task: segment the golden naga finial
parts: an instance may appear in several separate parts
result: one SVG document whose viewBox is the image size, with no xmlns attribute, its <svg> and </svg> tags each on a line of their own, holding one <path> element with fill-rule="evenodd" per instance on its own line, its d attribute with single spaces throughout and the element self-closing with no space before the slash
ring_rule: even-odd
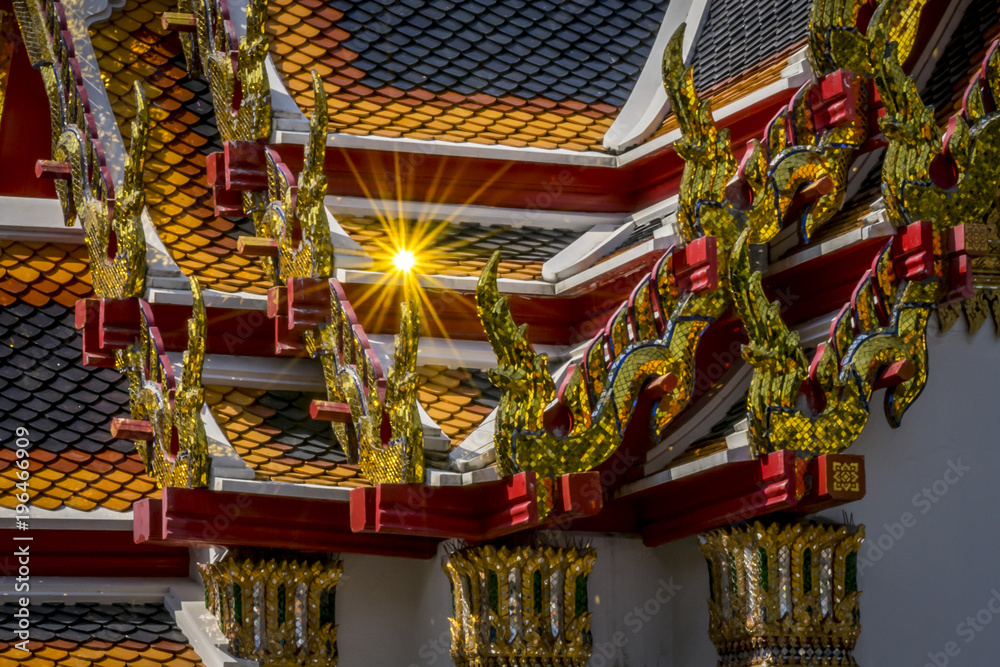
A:
<svg viewBox="0 0 1000 667">
<path fill-rule="evenodd" d="M 305 334 L 308 351 L 322 362 L 329 401 L 348 404 L 351 417 L 350 425 L 334 423 L 335 433 L 340 443 L 350 443 L 356 449 L 358 462 L 365 477 L 373 483 L 423 483 L 423 433 L 417 406 L 417 374 L 415 370 L 420 323 L 419 298 L 410 288 L 401 309 L 400 330 L 395 339 L 395 359 L 387 377 L 382 375 L 381 365 L 367 341 L 339 284 L 331 279 L 332 305 L 331 322 Z M 387 416 L 391 432 L 387 441 L 383 437 L 383 426 Z"/>
<path fill-rule="evenodd" d="M 673 34 L 664 52 L 663 65 L 663 82 L 683 136 L 674 145 L 675 150 L 686 162 L 680 189 L 677 218 L 679 230 L 683 239 L 688 242 L 702 236 L 711 235 L 728 245 L 734 241 L 740 225 L 726 205 L 725 188 L 736 174 L 737 164 L 731 148 L 728 129 L 718 130 L 713 119 L 709 102 L 700 100 L 695 89 L 692 67 L 684 67 L 682 55 L 683 36 L 686 25 L 682 23 Z"/>
<path fill-rule="evenodd" d="M 195 75 L 203 71 L 208 75 L 220 135 L 224 141 L 237 140 L 253 141 L 268 138 L 271 130 L 271 114 L 270 91 L 265 65 L 268 52 L 268 41 L 265 25 L 267 10 L 266 0 L 249 0 L 246 8 L 247 16 L 246 35 L 238 40 L 227 0 L 202 1 L 196 0 L 180 0 L 179 11 L 195 18 L 196 30 L 181 36 L 190 74 Z"/>
<path fill-rule="evenodd" d="M 333 276 L 333 251 L 324 200 L 327 188 L 327 178 L 324 171 L 324 165 L 328 120 L 326 94 L 321 78 L 314 70 L 312 74 L 315 105 L 311 115 L 309 140 L 306 146 L 303 167 L 296 182 L 280 158 L 270 149 L 265 151 L 268 171 L 268 204 L 253 217 L 258 236 L 275 239 L 278 249 L 278 264 L 274 281 L 281 283 L 291 277 L 329 278 Z"/>
<path fill-rule="evenodd" d="M 136 446 L 149 474 L 160 487 L 205 487 L 208 482 L 209 460 L 205 427 L 201 415 L 204 402 L 204 390 L 201 380 L 205 349 L 206 314 L 200 287 L 193 276 L 190 280 L 193 300 L 192 314 L 188 322 L 187 348 L 183 355 L 181 379 L 175 384 L 172 366 L 164 350 L 159 331 L 153 321 L 151 308 L 144 300 L 139 303 L 142 326 L 139 343 L 116 353 L 116 368 L 130 379 L 131 419 L 149 422 L 152 428 L 152 438 L 150 442 L 137 441 Z"/>
<path fill-rule="evenodd" d="M 94 153 L 89 137 L 76 125 L 65 125 L 53 152 L 53 160 L 69 163 L 72 181 L 68 184 L 59 180 L 57 187 L 69 227 L 77 217 L 82 219 L 89 256 L 94 291 L 97 296 L 118 299 L 141 296 L 144 288 L 146 246 L 141 217 L 145 202 L 145 194 L 142 177 L 149 125 L 148 103 L 140 84 L 134 81 L 133 88 L 136 105 L 136 114 L 131 123 L 131 140 L 125 164 L 123 180 L 113 205 L 108 197 L 110 189 L 100 169 L 93 163 Z"/>
<path fill-rule="evenodd" d="M 62 207 L 66 226 L 72 226 L 79 217 L 85 233 L 95 294 L 100 297 L 123 299 L 141 295 L 144 288 L 146 247 L 141 218 L 145 200 L 142 176 L 149 122 L 148 107 L 144 93 L 137 81 L 133 85 L 137 112 L 131 124 L 131 141 L 124 169 L 123 182 L 116 193 L 100 147 L 100 140 L 87 120 L 90 110 L 82 96 L 83 84 L 67 43 L 61 35 L 65 28 L 64 20 L 47 4 L 38 0 L 17 0 L 15 10 L 31 64 L 40 71 L 49 101 L 52 130 L 52 153 L 54 164 L 69 170 L 69 180 L 56 179 L 55 185 Z"/>
</svg>

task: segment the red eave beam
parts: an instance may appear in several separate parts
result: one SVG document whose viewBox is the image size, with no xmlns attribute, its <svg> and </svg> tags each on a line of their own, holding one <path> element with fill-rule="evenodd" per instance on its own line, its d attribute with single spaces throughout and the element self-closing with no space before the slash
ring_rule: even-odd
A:
<svg viewBox="0 0 1000 667">
<path fill-rule="evenodd" d="M 161 499 L 143 499 L 133 506 L 133 537 L 135 542 L 176 546 L 251 546 L 313 551 L 362 553 L 376 555 L 418 558 L 429 558 L 436 555 L 438 540 L 418 537 L 353 533 L 350 526 L 350 504 L 346 501 L 294 498 L 216 491 L 205 489 L 164 488 Z"/>
<path fill-rule="evenodd" d="M 597 517 L 573 523 L 573 530 L 639 532 L 647 546 L 656 546 L 691 535 L 781 512 L 809 514 L 862 498 L 865 493 L 864 461 L 862 456 L 845 454 L 822 455 L 810 460 L 797 459 L 793 451 L 779 451 L 754 460 L 730 463 L 652 487 L 608 503 L 608 509 Z"/>
<path fill-rule="evenodd" d="M 464 486 L 436 486 L 392 484 L 356 488 L 351 491 L 351 528 L 357 532 L 402 535 L 419 535 L 443 539 L 458 538 L 473 542 L 486 541 L 524 530 L 560 524 L 573 518 L 588 516 L 598 513 L 603 505 L 599 474 L 595 472 L 575 473 L 559 477 L 550 486 L 553 509 L 545 521 L 540 520 L 537 508 L 537 480 L 535 474 L 522 472 L 510 478 Z"/>
<path fill-rule="evenodd" d="M 97 577 L 187 577 L 189 573 L 189 553 L 186 548 L 134 543 L 131 532 L 124 530 L 52 530 L 33 530 L 30 541 L 14 542 L 14 538 L 27 536 L 22 530 L 0 530 L 0 535 L 6 544 L 27 546 L 30 550 L 31 574 L 36 576 Z M 19 564 L 12 547 L 9 554 L 0 557 L 0 576 L 11 577 L 17 575 Z"/>
</svg>

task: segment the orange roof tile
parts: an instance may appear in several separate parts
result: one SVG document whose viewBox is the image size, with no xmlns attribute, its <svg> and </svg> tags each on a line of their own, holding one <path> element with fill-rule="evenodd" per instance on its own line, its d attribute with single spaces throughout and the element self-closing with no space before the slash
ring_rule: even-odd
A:
<svg viewBox="0 0 1000 667">
<path fill-rule="evenodd" d="M 329 424 L 313 420 L 308 416 L 308 406 L 312 399 L 321 396 L 295 392 L 278 392 L 219 386 L 207 386 L 206 400 L 217 422 L 242 459 L 255 471 L 257 478 L 274 481 L 351 487 L 370 485 L 355 467 L 342 464 L 343 456 L 335 446 L 333 431 Z"/>
<path fill-rule="evenodd" d="M 461 443 L 493 410 L 499 404 L 499 392 L 488 379 L 484 371 L 460 368 L 454 369 L 443 366 L 426 365 L 418 367 L 418 399 L 430 416 L 451 439 L 453 447 Z"/>
</svg>

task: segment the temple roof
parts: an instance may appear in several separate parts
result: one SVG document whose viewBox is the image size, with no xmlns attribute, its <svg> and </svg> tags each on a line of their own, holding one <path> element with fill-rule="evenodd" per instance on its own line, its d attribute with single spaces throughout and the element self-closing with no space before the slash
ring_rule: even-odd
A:
<svg viewBox="0 0 1000 667">
<path fill-rule="evenodd" d="M 15 431 L 19 427 L 29 428 L 32 446 L 29 456 L 31 506 L 49 510 L 65 507 L 87 511 L 98 507 L 126 512 L 134 501 L 156 493 L 156 486 L 144 473 L 144 468 L 132 442 L 114 439 L 108 430 L 111 418 L 129 414 L 129 382 L 115 370 L 82 365 L 82 334 L 74 328 L 73 303 L 91 292 L 86 250 L 81 246 L 57 244 L 4 242 L 0 247 L 0 304 L 0 459 L 0 506 L 13 509 L 18 504 L 15 494 L 6 492 L 16 485 Z"/>
<path fill-rule="evenodd" d="M 162 604 L 105 604 L 83 602 L 74 604 L 44 603 L 27 606 L 31 619 L 30 636 L 27 653 L 15 647 L 17 619 L 13 614 L 20 608 L 10 603 L 0 605 L 0 660 L 6 665 L 21 665 L 25 667 L 75 667 L 79 665 L 90 665 L 98 667 L 117 667 L 123 665 L 186 667 L 202 667 L 203 663 L 186 638 L 178 629 L 171 615 Z"/>
<path fill-rule="evenodd" d="M 351 134 L 579 150 L 596 149 L 628 96 L 651 49 L 667 4 L 640 0 L 596 0 L 563 2 L 508 0 L 490 3 L 412 0 L 397 3 L 303 0 L 276 0 L 268 5 L 271 53 L 291 95 L 304 111 L 311 109 L 310 71 L 316 69 L 324 78 L 330 106 L 331 129 Z"/>
<path fill-rule="evenodd" d="M 690 63 L 694 68 L 695 85 L 699 91 L 704 91 L 725 80 L 740 74 L 762 61 L 807 38 L 811 0 L 786 0 L 779 2 L 748 2 L 744 0 L 710 0 L 693 48 Z"/>
<path fill-rule="evenodd" d="M 471 222 L 405 219 L 388 223 L 375 216 L 357 216 L 337 214 L 336 219 L 341 226 L 376 262 L 375 270 L 392 270 L 391 260 L 397 249 L 387 243 L 386 232 L 387 226 L 398 236 L 419 249 L 419 263 L 413 268 L 417 273 L 447 276 L 478 276 L 492 254 L 498 249 L 503 249 L 504 258 L 499 268 L 499 275 L 505 278 L 523 280 L 540 280 L 543 263 L 557 254 L 582 235 L 582 230 L 550 229 L 492 224 L 488 225 Z"/>
<path fill-rule="evenodd" d="M 256 478 L 271 481 L 352 487 L 368 485 L 355 466 L 344 466 L 345 457 L 328 423 L 311 419 L 309 415 L 309 404 L 313 399 L 326 397 L 317 394 L 289 391 L 270 391 L 209 385 L 206 389 L 206 402 L 229 441 L 241 457 L 254 471 Z"/>
</svg>

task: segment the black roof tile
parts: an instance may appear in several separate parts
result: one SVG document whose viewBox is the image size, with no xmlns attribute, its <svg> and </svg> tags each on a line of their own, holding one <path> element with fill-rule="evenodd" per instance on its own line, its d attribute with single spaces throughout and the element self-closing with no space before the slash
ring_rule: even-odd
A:
<svg viewBox="0 0 1000 667">
<path fill-rule="evenodd" d="M 695 83 L 700 91 L 739 73 L 807 36 L 811 0 L 782 0 L 778 2 L 762 2 L 758 0 L 709 0 L 701 28 L 692 49 Z"/>
<path fill-rule="evenodd" d="M 360 83 L 375 89 L 389 84 L 405 91 L 421 88 L 434 93 L 457 92 L 468 95 L 482 93 L 497 97 L 511 95 L 623 106 L 651 48 L 667 5 L 666 2 L 599 0 L 572 3 L 530 2 L 503 0 L 488 4 L 472 2 L 454 3 L 449 0 L 409 0 L 405 2 L 329 0 L 328 4 L 345 13 L 337 25 L 351 34 L 342 45 L 360 56 L 353 64 L 367 73 Z M 571 82 L 548 79 L 544 85 L 521 86 L 516 78 L 499 78 L 478 73 L 522 69 L 521 59 L 528 60 L 537 67 L 572 72 L 588 67 L 588 77 L 579 76 Z M 419 43 L 449 62 L 431 70 L 410 58 L 400 57 Z M 363 68 L 364 61 L 383 62 L 373 54 L 393 55 L 393 64 L 378 68 Z M 627 54 L 638 66 L 612 68 L 607 66 Z M 582 39 L 588 38 L 592 46 L 586 49 L 579 48 Z"/>
</svg>

